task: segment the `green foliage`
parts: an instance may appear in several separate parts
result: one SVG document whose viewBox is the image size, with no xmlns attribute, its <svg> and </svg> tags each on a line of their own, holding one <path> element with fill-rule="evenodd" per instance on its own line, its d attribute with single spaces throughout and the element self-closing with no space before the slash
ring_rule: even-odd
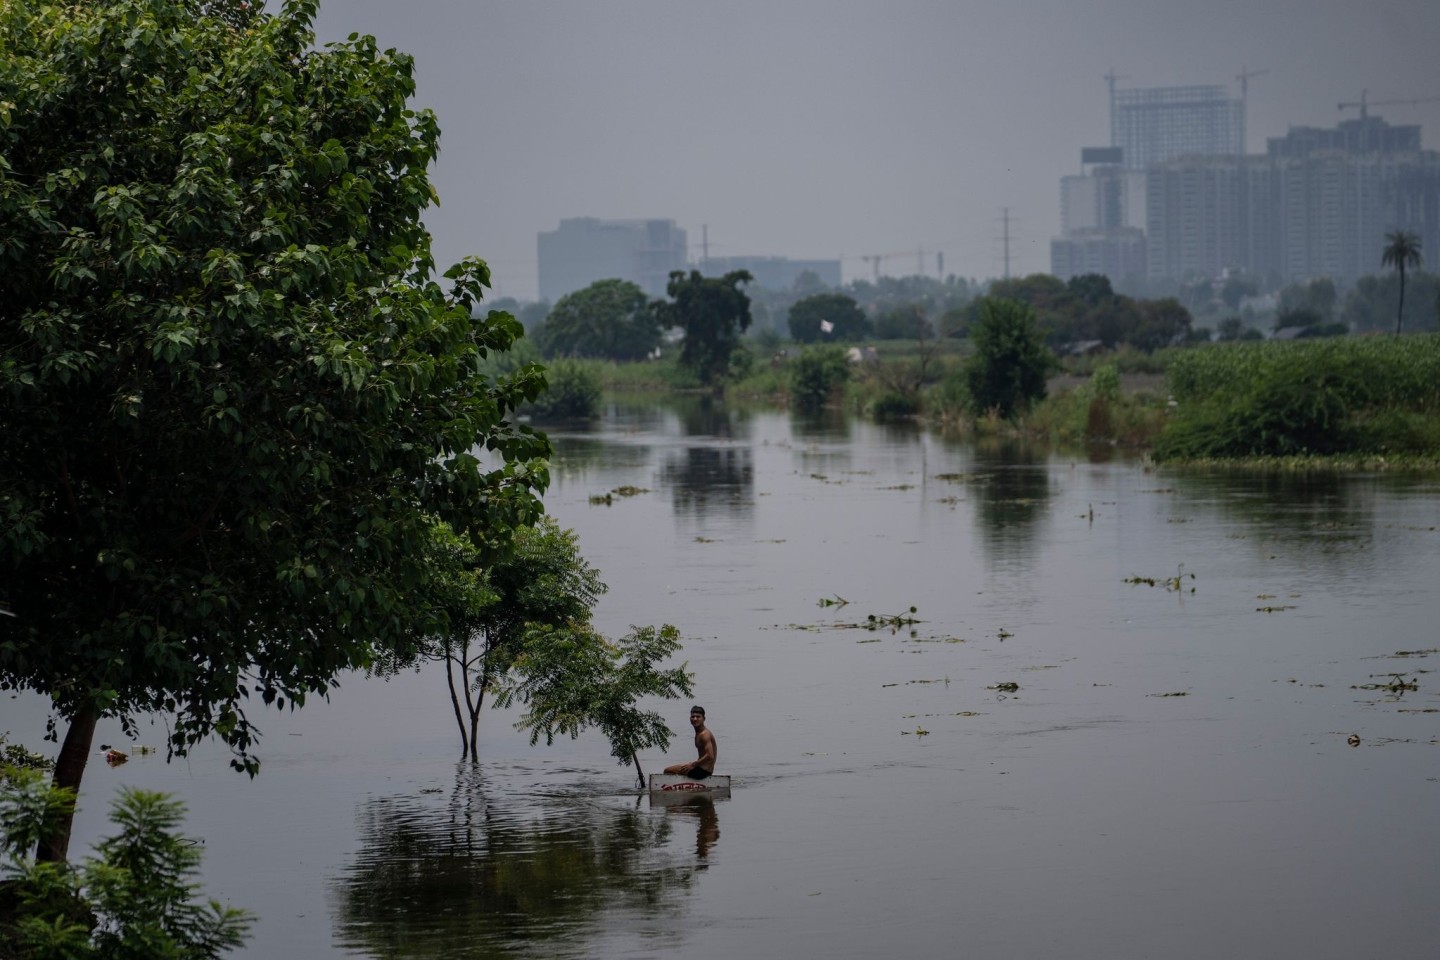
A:
<svg viewBox="0 0 1440 960">
<path fill-rule="evenodd" d="M 831 398 L 837 390 L 841 389 L 850 377 L 850 368 L 844 349 L 833 344 L 804 349 L 789 365 L 789 389 L 792 405 L 801 410 L 814 410 L 823 407 Z"/>
<path fill-rule="evenodd" d="M 1043 343 L 1035 322 L 1033 310 L 1018 302 L 987 297 L 982 302 L 978 321 L 970 331 L 975 350 L 965 363 L 965 381 L 976 413 L 982 413 L 993 410 L 1006 420 L 1046 395 L 1046 377 L 1059 366 Z"/>
<path fill-rule="evenodd" d="M 589 364 L 569 359 L 560 359 L 550 362 L 546 368 L 547 390 L 521 409 L 542 420 L 571 420 L 592 418 L 598 414 L 602 393 L 599 376 Z"/>
<path fill-rule="evenodd" d="M 225 5 L 144 0 L 62 5 L 9 0 L 0 11 L 0 373 L 0 600 L 17 616 L 0 618 L 0 686 L 47 693 L 77 739 L 62 750 L 56 776 L 78 784 L 96 717 L 169 713 L 173 752 L 216 733 L 235 751 L 235 767 L 256 771 L 247 697 L 296 706 L 413 629 L 414 600 L 432 579 L 425 557 L 435 516 L 483 544 L 498 545 L 539 513 L 549 443 L 509 415 L 545 386 L 538 367 L 493 380 L 477 370 L 484 356 L 508 349 L 522 331 L 509 314 L 471 315 L 490 277 L 483 262 L 468 259 L 437 282 L 422 214 L 436 196 L 425 171 L 438 150 L 438 124 L 428 111 L 411 109 L 413 60 L 361 36 L 317 49 L 311 24 L 315 2 L 293 2 L 240 26 L 207 13 Z"/>
<path fill-rule="evenodd" d="M 931 339 L 936 335 L 936 331 L 925 315 L 923 308 L 915 305 L 896 307 L 879 316 L 875 326 L 876 338 L 884 340 L 910 340 Z"/>
<path fill-rule="evenodd" d="M 532 746 L 543 735 L 549 745 L 559 734 L 574 738 L 587 728 L 597 728 L 610 742 L 612 755 L 621 763 L 635 763 L 643 787 L 644 779 L 636 756 L 640 750 L 653 747 L 667 749 L 673 733 L 658 712 L 642 710 L 637 702 L 644 697 L 671 699 L 692 695 L 693 677 L 683 665 L 663 671 L 656 666 L 680 650 L 679 633 L 673 625 L 633 627 L 631 633 L 613 644 L 589 628 L 576 625 L 535 627 L 526 635 L 524 656 L 516 668 L 520 678 L 497 693 L 498 705 L 524 704 L 528 707 L 515 728 L 529 731 Z"/>
<path fill-rule="evenodd" d="M 1169 382 L 1180 410 L 1154 451 L 1159 458 L 1184 459 L 1413 450 L 1433 433 L 1424 423 L 1440 412 L 1440 336 L 1425 335 L 1402 338 L 1349 338 L 1220 345 L 1183 352 L 1170 363 Z"/>
<path fill-rule="evenodd" d="M 747 271 L 731 271 L 721 278 L 706 278 L 698 271 L 671 273 L 667 289 L 670 301 L 655 301 L 655 315 L 666 329 L 678 327 L 684 331 L 680 356 L 681 365 L 694 373 L 701 383 L 708 386 L 729 375 L 731 358 L 739 344 L 740 336 L 751 324 L 750 301 L 739 286 L 754 279 Z"/>
<path fill-rule="evenodd" d="M 0 792 L 0 823 L 3 827 L 8 879 L 0 890 L 5 909 L 0 924 L 0 955 L 21 960 L 116 960 L 163 958 L 202 960 L 219 957 L 244 943 L 253 918 L 245 913 L 213 901 L 196 903 L 200 850 L 177 835 L 184 806 L 160 793 L 129 789 L 123 790 L 110 815 L 119 832 L 96 845 L 96 855 L 77 867 L 61 862 L 35 862 L 26 857 L 37 838 L 49 834 L 57 810 L 73 805 L 73 793 L 50 786 L 39 772 L 27 772 Z"/>
<path fill-rule="evenodd" d="M 800 343 L 811 343 L 819 341 L 852 341 L 862 339 L 870 334 L 870 322 L 852 297 L 838 293 L 819 293 L 802 299 L 789 308 L 788 327 L 791 338 Z M 829 323 L 833 329 L 826 331 L 821 323 Z"/>
<path fill-rule="evenodd" d="M 590 357 L 617 360 L 638 360 L 650 354 L 661 341 L 661 329 L 650 302 L 640 287 L 629 281 L 608 278 L 560 298 L 536 333 L 537 342 L 545 356 Z"/>
<path fill-rule="evenodd" d="M 921 402 L 918 393 L 911 391 L 886 390 L 878 395 L 869 405 L 868 409 L 871 416 L 878 420 L 901 419 L 918 415 L 921 409 Z"/>
<path fill-rule="evenodd" d="M 48 757 L 30 750 L 23 745 L 7 743 L 8 733 L 0 735 L 0 779 L 4 779 L 9 773 L 17 769 L 47 771 L 54 767 L 53 761 Z"/>
<path fill-rule="evenodd" d="M 427 629 L 411 646 L 389 650 L 371 668 L 377 673 L 392 674 L 427 660 L 444 662 L 452 705 L 461 737 L 462 754 L 478 760 L 477 732 L 486 694 L 514 681 L 512 675 L 524 654 L 527 633 L 536 627 L 584 626 L 606 586 L 580 553 L 575 532 L 560 529 L 552 518 L 542 517 L 534 526 L 518 528 L 506 550 L 488 559 L 471 543 L 442 525 L 435 528 L 427 559 L 435 574 L 423 614 Z"/>
<path fill-rule="evenodd" d="M 1055 277 L 1038 275 L 995 282 L 988 296 L 1013 300 L 1031 306 L 1047 344 L 1054 348 L 1081 341 L 1098 340 L 1110 349 L 1123 344 L 1148 352 L 1184 341 L 1188 337 L 1192 322 L 1190 312 L 1175 299 L 1139 300 L 1111 293 L 1106 278 L 1095 275 L 1084 275 L 1063 283 Z M 981 301 L 972 305 L 972 323 L 978 316 Z"/>
</svg>

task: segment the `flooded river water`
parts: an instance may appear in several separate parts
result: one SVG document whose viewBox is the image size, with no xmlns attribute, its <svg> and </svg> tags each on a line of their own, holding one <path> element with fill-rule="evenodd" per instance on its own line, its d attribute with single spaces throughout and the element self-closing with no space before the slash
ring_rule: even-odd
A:
<svg viewBox="0 0 1440 960">
<path fill-rule="evenodd" d="M 148 755 L 114 769 L 92 762 L 75 834 L 81 848 L 105 831 L 104 809 L 120 783 L 172 790 L 190 805 L 186 831 L 203 844 L 206 893 L 260 915 L 244 957 L 743 957 L 1430 958 L 1440 944 L 1440 675 L 1440 481 L 1390 475 L 1239 476 L 1147 470 L 1143 463 L 955 441 L 915 428 L 694 403 L 613 409 L 592 429 L 551 431 L 558 450 L 548 505 L 611 587 L 596 612 L 602 632 L 619 636 L 632 624 L 675 623 L 734 790 L 729 798 L 652 806 L 597 736 L 531 749 L 501 712 L 483 717 L 479 766 L 456 762 L 458 743 L 441 673 L 346 680 L 333 698 L 293 714 L 261 714 L 263 771 L 253 782 L 231 772 L 217 747 L 172 764 Z M 44 705 L 23 697 L 0 705 L 0 730 L 38 747 Z M 678 740 L 669 757 L 641 755 L 647 771 L 689 756 L 685 703 L 667 703 Z"/>
</svg>

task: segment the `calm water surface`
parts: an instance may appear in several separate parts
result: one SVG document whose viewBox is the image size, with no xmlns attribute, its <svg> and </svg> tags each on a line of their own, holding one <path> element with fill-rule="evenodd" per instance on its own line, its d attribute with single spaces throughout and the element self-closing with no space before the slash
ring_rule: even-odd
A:
<svg viewBox="0 0 1440 960">
<path fill-rule="evenodd" d="M 171 789 L 190 803 L 187 831 L 204 844 L 206 892 L 261 915 L 245 957 L 832 957 L 1431 958 L 1440 953 L 1440 678 L 1440 483 L 1397 476 L 1240 477 L 1178 474 L 1010 446 L 975 446 L 911 428 L 737 411 L 696 403 L 612 410 L 591 430 L 556 430 L 555 482 L 546 502 L 611 586 L 597 613 L 603 632 L 620 635 L 632 624 L 676 623 L 720 747 L 720 768 L 738 779 L 731 798 L 654 807 L 596 737 L 531 749 L 496 711 L 483 719 L 481 765 L 456 764 L 457 740 L 440 672 L 345 683 L 331 701 L 294 714 L 262 714 L 264 771 L 254 782 L 229 772 L 218 748 L 170 765 L 149 756 L 88 771 L 77 843 L 102 835 L 104 808 L 120 783 Z M 44 705 L 21 698 L 0 706 L 0 728 L 38 744 Z M 670 757 L 642 756 L 647 771 L 689 756 L 683 703 L 665 704 L 680 735 Z M 866 622 L 914 608 L 915 625 L 867 631 Z M 643 491 L 599 506 L 589 498 L 628 485 Z M 1396 673 L 1419 688 L 1389 692 Z"/>
</svg>

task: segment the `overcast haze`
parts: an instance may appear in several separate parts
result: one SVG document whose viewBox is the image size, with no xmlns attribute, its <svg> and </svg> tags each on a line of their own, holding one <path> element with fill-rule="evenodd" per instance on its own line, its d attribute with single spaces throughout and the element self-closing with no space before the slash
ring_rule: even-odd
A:
<svg viewBox="0 0 1440 960">
<path fill-rule="evenodd" d="M 1079 171 L 1079 149 L 1110 143 L 1105 73 L 1115 70 L 1120 88 L 1223 83 L 1238 97 L 1240 68 L 1269 71 L 1250 80 L 1247 134 L 1251 154 L 1292 125 L 1331 126 L 1358 111 L 1336 109 L 1340 101 L 1437 98 L 1428 103 L 1373 108 L 1392 123 L 1420 123 L 1426 149 L 1440 148 L 1440 0 L 1211 0 L 1205 3 L 1146 0 L 983 0 L 974 3 L 897 0 L 714 0 L 705 4 L 648 0 L 411 0 L 322 0 L 317 30 L 322 43 L 359 31 L 417 58 L 418 104 L 436 110 L 442 131 L 441 156 L 432 174 L 443 204 L 426 217 L 441 267 L 469 253 L 490 261 L 497 295 L 533 299 L 537 292 L 536 235 L 568 217 L 671 218 L 688 232 L 692 260 L 701 256 L 702 225 L 708 225 L 709 254 L 841 258 L 845 280 L 873 275 L 864 255 L 887 254 L 881 273 L 914 274 L 920 248 L 930 275 L 942 251 L 946 272 L 981 279 L 1003 274 L 1002 208 L 1010 208 L 1011 273 L 1049 271 L 1049 241 L 1059 230 L 1059 177 Z"/>
</svg>

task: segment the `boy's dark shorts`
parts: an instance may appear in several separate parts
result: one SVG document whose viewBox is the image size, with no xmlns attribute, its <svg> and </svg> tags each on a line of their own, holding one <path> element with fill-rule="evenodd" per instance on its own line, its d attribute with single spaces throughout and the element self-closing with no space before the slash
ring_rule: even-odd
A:
<svg viewBox="0 0 1440 960">
<path fill-rule="evenodd" d="M 689 779 L 700 781 L 708 778 L 712 775 L 712 771 L 707 771 L 701 768 L 696 767 L 690 770 L 686 774 Z"/>
</svg>

